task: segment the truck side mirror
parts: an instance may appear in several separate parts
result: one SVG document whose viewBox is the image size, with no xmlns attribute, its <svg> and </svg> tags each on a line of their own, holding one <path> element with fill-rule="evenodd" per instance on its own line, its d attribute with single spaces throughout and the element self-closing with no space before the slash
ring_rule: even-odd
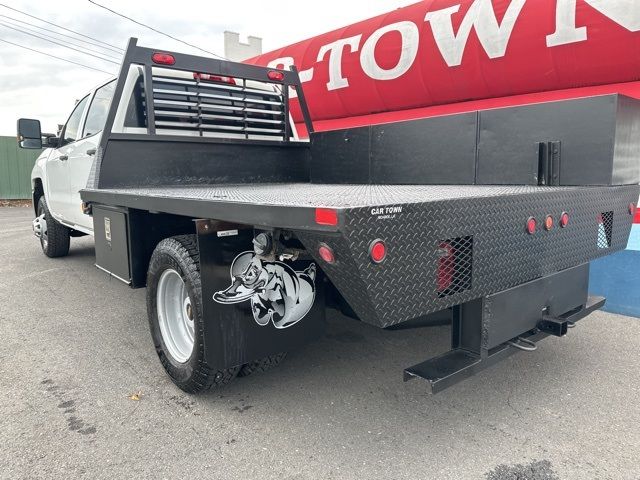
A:
<svg viewBox="0 0 640 480">
<path fill-rule="evenodd" d="M 31 119 L 19 119 L 17 124 L 18 130 L 18 140 L 20 148 L 33 149 L 41 149 L 42 147 L 41 125 L 39 120 Z"/>
</svg>

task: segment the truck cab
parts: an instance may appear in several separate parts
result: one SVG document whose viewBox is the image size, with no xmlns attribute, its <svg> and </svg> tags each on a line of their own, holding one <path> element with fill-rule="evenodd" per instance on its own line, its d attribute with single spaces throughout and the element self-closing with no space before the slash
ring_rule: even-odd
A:
<svg viewBox="0 0 640 480">
<path fill-rule="evenodd" d="M 96 87 L 77 102 L 58 136 L 46 136 L 45 149 L 36 161 L 31 176 L 34 206 L 37 209 L 41 197 L 45 197 L 47 207 L 53 219 L 76 233 L 91 234 L 93 230 L 93 222 L 91 217 L 83 212 L 79 191 L 86 186 L 93 159 L 99 144 L 115 85 L 115 78 Z M 34 223 L 39 223 L 37 218 Z"/>
</svg>

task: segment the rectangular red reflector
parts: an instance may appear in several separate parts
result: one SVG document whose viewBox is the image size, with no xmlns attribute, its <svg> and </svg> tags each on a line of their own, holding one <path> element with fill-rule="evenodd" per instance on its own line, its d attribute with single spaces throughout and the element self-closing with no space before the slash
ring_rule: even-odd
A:
<svg viewBox="0 0 640 480">
<path fill-rule="evenodd" d="M 329 225 L 334 226 L 338 225 L 338 218 L 337 211 L 333 209 L 320 208 L 316 208 L 315 213 L 315 219 L 317 224 L 322 225 Z"/>
<path fill-rule="evenodd" d="M 236 85 L 236 82 L 234 78 L 226 76 L 222 76 L 209 74 L 201 73 L 194 72 L 193 75 L 194 79 L 202 81 L 206 81 L 226 83 Z"/>
<path fill-rule="evenodd" d="M 174 65 L 175 63 L 175 58 L 172 54 L 164 53 L 157 52 L 152 55 L 152 61 L 157 64 L 166 65 Z"/>
</svg>

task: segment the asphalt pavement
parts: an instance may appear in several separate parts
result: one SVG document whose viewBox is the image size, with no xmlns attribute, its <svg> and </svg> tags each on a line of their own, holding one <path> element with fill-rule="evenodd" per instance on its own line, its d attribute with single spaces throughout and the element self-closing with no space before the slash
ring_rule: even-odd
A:
<svg viewBox="0 0 640 480">
<path fill-rule="evenodd" d="M 325 480 L 332 479 L 520 479 L 640 479 L 640 319 L 598 312 L 585 319 L 565 337 L 544 339 L 535 353 L 520 353 L 433 397 L 418 379 L 404 384 L 401 370 L 447 349 L 449 326 L 395 331 L 383 331 L 330 312 L 327 337 L 293 352 L 281 366 L 269 372 L 240 379 L 225 388 L 195 397 L 178 390 L 164 373 L 153 348 L 148 330 L 143 290 L 133 290 L 95 269 L 92 238 L 73 239 L 68 258 L 46 259 L 31 232 L 31 209 L 0 207 L 0 478 L 148 478 Z"/>
</svg>

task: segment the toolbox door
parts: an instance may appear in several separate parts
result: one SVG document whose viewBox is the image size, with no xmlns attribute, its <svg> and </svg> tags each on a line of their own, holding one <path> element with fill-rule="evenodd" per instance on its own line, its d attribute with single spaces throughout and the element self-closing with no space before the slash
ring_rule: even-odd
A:
<svg viewBox="0 0 640 480">
<path fill-rule="evenodd" d="M 94 206 L 93 209 L 96 261 L 96 266 L 120 280 L 128 284 L 131 283 L 127 226 L 127 214 L 126 210 L 103 206 Z"/>
</svg>

